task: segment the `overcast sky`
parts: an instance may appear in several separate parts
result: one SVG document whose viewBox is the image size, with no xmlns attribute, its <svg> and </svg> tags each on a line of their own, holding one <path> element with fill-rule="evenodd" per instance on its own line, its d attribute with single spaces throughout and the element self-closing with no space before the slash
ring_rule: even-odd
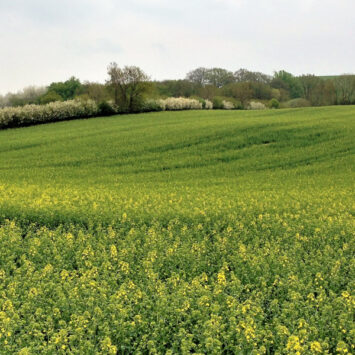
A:
<svg viewBox="0 0 355 355">
<path fill-rule="evenodd" d="M 284 69 L 295 74 L 312 73 L 323 75 L 355 72 L 355 0 L 133 0 L 0 0 L 0 94 L 17 90 L 29 85 L 46 85 L 53 81 L 65 80 L 73 75 L 83 80 L 103 82 L 106 78 L 106 67 L 112 60 L 121 65 L 138 65 L 154 79 L 170 79 L 183 78 L 187 72 L 199 66 L 212 67 L 221 67 L 231 70 L 245 68 L 272 74 L 274 70 Z"/>
</svg>

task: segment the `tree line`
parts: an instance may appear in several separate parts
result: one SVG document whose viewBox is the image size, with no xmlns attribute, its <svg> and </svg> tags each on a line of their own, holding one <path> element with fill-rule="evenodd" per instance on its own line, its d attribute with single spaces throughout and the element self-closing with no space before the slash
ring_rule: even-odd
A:
<svg viewBox="0 0 355 355">
<path fill-rule="evenodd" d="M 77 98 L 83 100 L 92 99 L 105 110 L 105 103 L 112 102 L 118 106 L 121 112 L 139 112 L 146 99 L 153 99 L 173 97 L 183 97 L 208 100 L 212 101 L 214 108 L 219 108 L 224 99 L 232 102 L 235 108 L 245 109 L 250 101 L 258 101 L 273 107 L 321 106 L 326 105 L 344 105 L 355 104 L 355 75 L 350 74 L 328 77 L 322 77 L 311 74 L 295 76 L 284 70 L 277 71 L 270 75 L 245 69 L 240 69 L 234 72 L 221 68 L 198 68 L 187 73 L 184 79 L 174 80 L 152 81 L 148 75 L 141 69 L 135 66 L 120 67 L 114 62 L 108 66 L 107 74 L 108 78 L 105 83 L 82 81 L 74 77 L 62 82 L 54 82 L 46 87 L 28 87 L 17 93 L 9 93 L 0 97 L 0 107 L 13 106 L 23 106 L 27 104 L 46 104 L 51 102 L 71 100 Z"/>
</svg>

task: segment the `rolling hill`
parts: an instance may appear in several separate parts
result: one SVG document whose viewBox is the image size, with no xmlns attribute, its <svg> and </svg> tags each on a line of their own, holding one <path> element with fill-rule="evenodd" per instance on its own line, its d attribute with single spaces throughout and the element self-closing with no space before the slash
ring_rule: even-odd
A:
<svg viewBox="0 0 355 355">
<path fill-rule="evenodd" d="M 255 111 L 188 111 L 125 115 L 64 122 L 0 131 L 0 310 L 0 348 L 6 352 L 49 353 L 242 353 L 248 354 L 353 352 L 354 273 L 353 250 L 354 152 L 355 106 Z"/>
</svg>

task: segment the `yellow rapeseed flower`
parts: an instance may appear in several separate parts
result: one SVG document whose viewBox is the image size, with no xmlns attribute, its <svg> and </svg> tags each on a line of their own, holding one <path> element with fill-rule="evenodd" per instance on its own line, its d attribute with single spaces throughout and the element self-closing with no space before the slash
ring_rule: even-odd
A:
<svg viewBox="0 0 355 355">
<path fill-rule="evenodd" d="M 317 341 L 313 341 L 311 344 L 310 348 L 313 353 L 320 353 L 322 352 L 322 348 L 321 344 Z"/>
</svg>

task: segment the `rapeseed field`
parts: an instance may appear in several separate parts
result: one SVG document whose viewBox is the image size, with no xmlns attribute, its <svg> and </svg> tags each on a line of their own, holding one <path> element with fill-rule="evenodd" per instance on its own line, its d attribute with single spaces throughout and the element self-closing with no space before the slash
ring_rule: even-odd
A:
<svg viewBox="0 0 355 355">
<path fill-rule="evenodd" d="M 350 354 L 355 352 L 354 308 L 355 304 L 354 221 L 354 198 L 355 106 L 343 106 L 286 110 L 249 111 L 203 111 L 167 112 L 97 118 L 0 131 L 0 354 L 323 354 Z"/>
</svg>

